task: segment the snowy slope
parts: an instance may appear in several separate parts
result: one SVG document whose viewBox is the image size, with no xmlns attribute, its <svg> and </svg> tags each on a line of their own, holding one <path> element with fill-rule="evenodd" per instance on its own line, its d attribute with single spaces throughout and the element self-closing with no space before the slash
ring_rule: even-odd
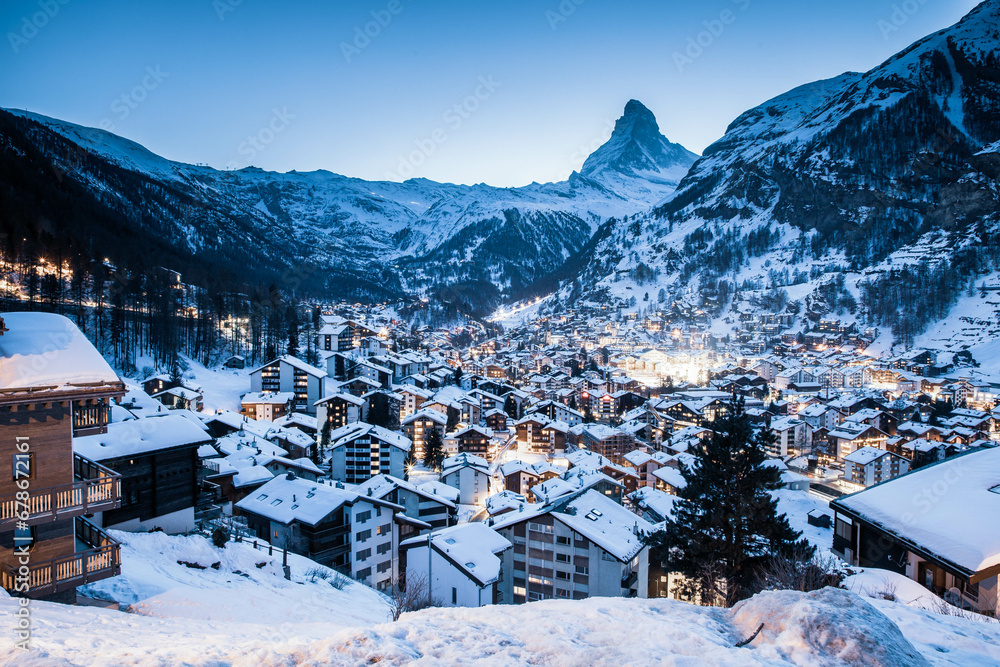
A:
<svg viewBox="0 0 1000 667">
<path fill-rule="evenodd" d="M 195 213 L 164 212 L 175 229 L 171 235 L 193 253 L 212 248 L 216 236 L 233 236 L 233 242 L 254 246 L 271 243 L 315 264 L 372 275 L 372 283 L 389 283 L 401 291 L 422 292 L 439 285 L 472 280 L 486 281 L 505 293 L 516 291 L 557 268 L 584 245 L 603 220 L 648 209 L 672 191 L 696 156 L 662 136 L 651 113 L 633 100 L 607 143 L 597 151 L 598 160 L 588 162 L 585 176 L 574 173 L 567 181 L 512 188 L 455 185 L 414 178 L 405 182 L 371 182 L 323 171 L 274 173 L 250 167 L 230 172 L 165 160 L 137 144 L 107 132 L 17 110 L 8 110 L 11 115 L 29 122 L 23 128 L 32 144 L 45 150 L 61 176 L 70 175 L 106 201 L 128 203 L 133 192 L 121 192 L 123 181 L 83 157 L 96 157 L 156 185 L 157 191 L 144 186 L 139 201 L 145 198 L 151 213 L 183 204 Z M 49 132 L 70 143 L 66 148 L 56 146 Z M 221 229 L 214 234 L 201 221 L 205 217 Z"/>
<path fill-rule="evenodd" d="M 846 591 L 828 588 L 816 593 L 773 592 L 761 594 L 731 610 L 697 607 L 678 601 L 596 598 L 580 601 L 545 601 L 516 606 L 469 609 L 433 609 L 404 615 L 398 623 L 343 630 L 331 625 L 327 637 L 311 640 L 298 624 L 261 624 L 179 618 L 152 618 L 99 609 L 74 607 L 38 602 L 32 604 L 34 635 L 30 652 L 8 654 L 7 665 L 225 665 L 262 667 L 295 665 L 424 664 L 488 664 L 611 665 L 634 664 L 699 665 L 1000 665 L 1000 625 L 941 615 L 876 599 L 869 603 Z M 734 645 L 753 634 L 761 622 L 765 630 L 745 648 Z M 14 601 L 3 597 L 0 608 L 13 611 Z"/>
<path fill-rule="evenodd" d="M 577 273 L 566 278 L 559 293 L 540 311 L 543 315 L 582 301 L 630 310 L 669 309 L 674 304 L 706 311 L 714 320 L 708 327 L 718 336 L 736 330 L 723 320 L 737 310 L 774 312 L 776 291 L 784 290 L 790 303 L 799 309 L 799 330 L 825 316 L 890 328 L 887 322 L 849 303 L 859 301 L 862 283 L 896 279 L 901 267 L 939 269 L 956 278 L 946 298 L 954 300 L 969 282 L 980 283 L 1000 258 L 1000 161 L 996 154 L 1000 130 L 1000 32 L 1000 0 L 987 0 L 952 27 L 925 38 L 866 73 L 848 73 L 795 88 L 741 114 L 692 167 L 673 194 L 651 213 L 629 216 L 599 230 Z M 996 338 L 997 318 L 989 311 L 967 334 L 963 347 L 981 345 Z M 918 308 L 901 319 L 917 321 L 917 331 L 946 316 L 936 308 Z"/>
</svg>

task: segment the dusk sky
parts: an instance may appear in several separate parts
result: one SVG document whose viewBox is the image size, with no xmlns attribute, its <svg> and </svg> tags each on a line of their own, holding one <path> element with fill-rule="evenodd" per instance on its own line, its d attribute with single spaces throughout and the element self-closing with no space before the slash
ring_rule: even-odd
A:
<svg viewBox="0 0 1000 667">
<path fill-rule="evenodd" d="M 969 0 L 796 0 L 715 0 L 700 2 L 573 0 L 482 2 L 386 0 L 348 2 L 235 0 L 183 0 L 140 2 L 121 0 L 5 0 L 0 11 L 0 107 L 21 108 L 88 126 L 104 126 L 170 159 L 222 168 L 252 165 L 275 171 L 323 169 L 372 180 L 399 180 L 412 175 L 442 181 L 512 186 L 563 179 L 603 142 L 630 97 L 652 109 L 665 136 L 699 153 L 742 111 L 800 84 L 852 70 L 865 71 L 920 37 L 954 23 L 977 3 Z"/>
</svg>

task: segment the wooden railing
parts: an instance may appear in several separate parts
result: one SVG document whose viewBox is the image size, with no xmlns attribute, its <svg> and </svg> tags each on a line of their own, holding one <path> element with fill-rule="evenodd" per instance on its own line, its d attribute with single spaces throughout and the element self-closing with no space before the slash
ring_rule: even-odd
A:
<svg viewBox="0 0 1000 667">
<path fill-rule="evenodd" d="M 76 519 L 76 537 L 90 547 L 84 551 L 42 562 L 30 561 L 26 566 L 6 562 L 0 570 L 3 589 L 31 598 L 48 596 L 120 574 L 121 569 L 120 544 L 99 528 L 81 517 Z"/>
<path fill-rule="evenodd" d="M 114 509 L 121 507 L 121 475 L 95 462 L 78 455 L 74 455 L 74 474 L 78 480 L 68 484 L 41 488 L 29 488 L 27 501 L 18 501 L 13 493 L 0 498 L 0 532 L 12 529 L 17 521 L 24 520 L 30 525 Z"/>
</svg>

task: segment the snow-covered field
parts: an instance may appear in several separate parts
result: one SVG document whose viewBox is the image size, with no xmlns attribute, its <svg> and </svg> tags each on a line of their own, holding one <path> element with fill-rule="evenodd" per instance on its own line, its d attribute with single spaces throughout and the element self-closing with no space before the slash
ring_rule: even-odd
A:
<svg viewBox="0 0 1000 667">
<path fill-rule="evenodd" d="M 597 598 L 580 601 L 545 601 L 516 606 L 469 609 L 431 609 L 404 615 L 399 622 L 346 629 L 336 622 L 282 622 L 286 607 L 256 609 L 238 615 L 259 617 L 260 623 L 144 616 L 93 608 L 34 602 L 32 649 L 8 653 L 2 664 L 42 666 L 195 665 L 264 667 L 302 665 L 420 664 L 431 665 L 477 664 L 494 665 L 843 665 L 1000 665 L 1000 625 L 943 615 L 883 600 L 866 601 L 846 590 L 828 589 L 810 594 L 783 591 L 763 593 L 731 610 L 698 607 L 677 601 Z M 330 604 L 344 612 L 347 604 L 363 606 L 362 599 L 341 599 Z M 735 645 L 753 634 L 762 622 L 763 632 L 744 648 Z M 12 613 L 15 601 L 3 597 L 0 608 Z M 221 608 L 240 601 L 219 602 Z"/>
</svg>

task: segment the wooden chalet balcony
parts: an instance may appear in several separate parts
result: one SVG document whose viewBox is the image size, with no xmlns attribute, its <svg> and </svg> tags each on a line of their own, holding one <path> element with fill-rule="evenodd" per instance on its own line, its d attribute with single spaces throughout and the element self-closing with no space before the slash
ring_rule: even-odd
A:
<svg viewBox="0 0 1000 667">
<path fill-rule="evenodd" d="M 48 596 L 120 574 L 121 570 L 120 544 L 100 528 L 79 516 L 76 520 L 76 538 L 90 548 L 51 560 L 38 562 L 31 560 L 27 566 L 28 572 L 19 571 L 20 565 L 4 564 L 0 573 L 3 588 L 12 592 L 23 587 L 26 579 L 28 589 L 18 591 L 21 595 L 32 598 Z"/>
<path fill-rule="evenodd" d="M 18 520 L 23 520 L 32 525 L 120 508 L 121 504 L 121 475 L 97 463 L 79 455 L 74 455 L 74 482 L 51 487 L 29 488 L 27 503 L 18 502 L 14 492 L 0 497 L 0 531 L 12 531 Z"/>
</svg>

